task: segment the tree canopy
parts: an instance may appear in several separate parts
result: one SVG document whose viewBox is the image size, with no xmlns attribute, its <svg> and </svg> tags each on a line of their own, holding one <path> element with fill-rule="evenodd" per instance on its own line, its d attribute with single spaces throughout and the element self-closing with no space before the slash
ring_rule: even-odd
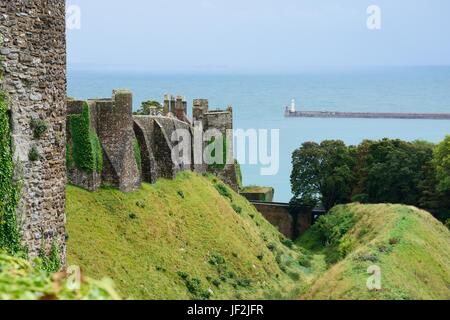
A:
<svg viewBox="0 0 450 320">
<path fill-rule="evenodd" d="M 141 107 L 138 111 L 134 112 L 135 115 L 158 115 L 162 114 L 163 107 L 162 106 L 160 102 L 156 101 L 146 101 L 142 102 Z"/>
<path fill-rule="evenodd" d="M 294 196 L 291 202 L 296 204 L 309 205 L 322 204 L 327 211 L 337 204 L 353 202 L 370 203 L 398 203 L 412 205 L 429 210 L 444 221 L 449 216 L 450 202 L 449 198 L 450 190 L 450 135 L 437 146 L 424 141 L 407 142 L 399 140 L 385 139 L 377 141 L 366 140 L 357 146 L 347 146 L 340 140 L 326 140 L 319 144 L 312 142 L 306 142 L 298 149 L 294 151 L 292 160 L 293 168 L 291 176 L 292 191 Z"/>
</svg>

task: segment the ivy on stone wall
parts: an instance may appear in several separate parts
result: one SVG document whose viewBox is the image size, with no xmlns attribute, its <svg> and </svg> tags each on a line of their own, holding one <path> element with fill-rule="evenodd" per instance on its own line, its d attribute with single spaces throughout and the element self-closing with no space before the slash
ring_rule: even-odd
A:
<svg viewBox="0 0 450 320">
<path fill-rule="evenodd" d="M 141 149 L 139 143 L 137 139 L 135 139 L 133 144 L 134 154 L 137 166 L 138 166 L 140 172 L 142 172 L 142 166 Z"/>
<path fill-rule="evenodd" d="M 208 146 L 212 146 L 214 144 L 211 154 L 211 159 L 215 158 L 216 156 L 216 151 L 222 147 L 223 148 L 222 153 L 222 159 L 219 159 L 221 163 L 217 163 L 215 162 L 209 165 L 210 169 L 222 170 L 224 169 L 227 163 L 228 155 L 228 148 L 226 139 L 222 137 L 216 140 L 216 138 L 212 137 L 208 143 Z"/>
<path fill-rule="evenodd" d="M 37 266 L 41 269 L 50 273 L 54 273 L 60 271 L 60 270 L 62 266 L 58 247 L 54 241 L 53 240 L 50 253 L 47 255 L 43 249 L 45 247 L 43 243 L 41 246 L 41 250 L 39 252 L 40 264 Z"/>
<path fill-rule="evenodd" d="M 0 248 L 6 250 L 8 253 L 15 254 L 22 251 L 20 240 L 20 235 L 17 223 L 16 210 L 19 200 L 20 191 L 13 179 L 14 173 L 14 167 L 11 135 L 10 128 L 10 121 L 8 113 L 8 108 L 7 104 L 8 100 L 5 94 L 0 91 Z"/>
<path fill-rule="evenodd" d="M 243 188 L 242 177 L 242 173 L 240 164 L 235 158 L 235 163 L 236 179 L 239 190 Z"/>
<path fill-rule="evenodd" d="M 85 103 L 81 114 L 69 115 L 69 122 L 72 139 L 72 145 L 67 147 L 68 165 L 73 165 L 84 172 L 91 173 L 96 172 L 101 173 L 103 165 L 103 157 L 101 145 L 97 135 L 90 125 L 90 113 L 88 104 Z"/>
</svg>

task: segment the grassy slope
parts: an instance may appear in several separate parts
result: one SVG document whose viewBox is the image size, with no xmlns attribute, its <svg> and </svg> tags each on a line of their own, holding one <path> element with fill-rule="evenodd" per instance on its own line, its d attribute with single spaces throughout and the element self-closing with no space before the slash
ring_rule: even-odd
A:
<svg viewBox="0 0 450 320">
<path fill-rule="evenodd" d="M 356 223 L 345 236 L 347 243 L 353 243 L 349 254 L 342 260 L 323 273 L 301 298 L 306 299 L 450 299 L 450 232 L 439 222 L 428 213 L 412 207 L 397 205 L 365 205 L 353 204 L 345 206 L 338 206 L 332 211 L 338 214 L 349 212 L 353 213 L 357 219 Z M 368 277 L 367 270 L 370 265 L 376 265 L 381 268 L 382 278 L 382 289 L 378 291 L 368 291 L 366 284 Z M 299 244 L 311 247 L 317 241 L 312 230 L 300 240 Z"/>
<path fill-rule="evenodd" d="M 212 299 L 244 298 L 284 298 L 296 296 L 302 283 L 300 266 L 297 261 L 301 255 L 280 243 L 280 235 L 247 201 L 230 190 L 232 200 L 220 194 L 215 187 L 219 182 L 212 177 L 204 177 L 186 172 L 179 175 L 175 181 L 162 180 L 154 185 L 144 184 L 137 192 L 125 194 L 113 189 L 104 189 L 94 194 L 72 186 L 67 186 L 67 227 L 69 235 L 68 248 L 69 264 L 79 265 L 88 276 L 97 277 L 109 276 L 114 280 L 121 296 L 139 299 L 178 299 L 201 298 L 209 290 L 213 291 Z M 238 206 L 243 210 L 240 214 L 236 213 L 232 205 L 239 211 Z"/>
</svg>

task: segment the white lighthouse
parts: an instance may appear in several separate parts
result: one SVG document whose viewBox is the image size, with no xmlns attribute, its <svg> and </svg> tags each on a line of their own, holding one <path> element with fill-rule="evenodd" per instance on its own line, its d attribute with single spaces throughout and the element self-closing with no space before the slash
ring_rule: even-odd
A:
<svg viewBox="0 0 450 320">
<path fill-rule="evenodd" d="M 297 112 L 296 111 L 296 103 L 295 99 L 292 99 L 291 102 L 290 112 L 293 113 Z"/>
</svg>

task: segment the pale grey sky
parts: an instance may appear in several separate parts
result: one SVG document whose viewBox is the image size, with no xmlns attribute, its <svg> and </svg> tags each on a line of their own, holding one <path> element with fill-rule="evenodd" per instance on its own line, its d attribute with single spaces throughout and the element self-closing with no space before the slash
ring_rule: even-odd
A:
<svg viewBox="0 0 450 320">
<path fill-rule="evenodd" d="M 67 5 L 78 5 L 81 9 L 81 30 L 68 30 L 68 63 L 70 68 L 129 69 L 158 72 L 298 72 L 311 69 L 390 65 L 450 65 L 450 1 L 445 0 L 220 0 L 67 0 Z M 377 32 L 366 28 L 367 8 L 371 4 L 379 5 L 382 15 L 382 28 Z"/>
</svg>

